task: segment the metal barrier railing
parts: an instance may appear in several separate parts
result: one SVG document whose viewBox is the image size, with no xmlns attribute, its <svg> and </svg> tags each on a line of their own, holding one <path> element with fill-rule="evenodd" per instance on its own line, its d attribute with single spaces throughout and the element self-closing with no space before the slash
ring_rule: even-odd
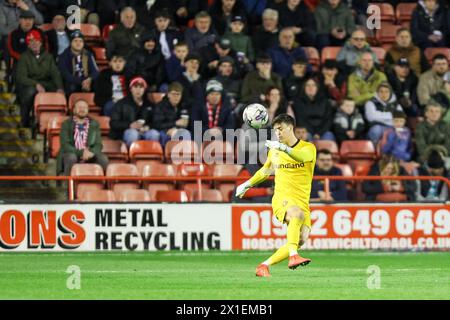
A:
<svg viewBox="0 0 450 320">
<path fill-rule="evenodd" d="M 113 182 L 124 181 L 131 182 L 135 181 L 144 182 L 166 182 L 170 180 L 172 182 L 196 182 L 198 187 L 198 193 L 199 201 L 202 201 L 202 182 L 208 181 L 213 182 L 232 182 L 239 183 L 250 178 L 247 176 L 228 177 L 206 176 L 179 176 L 175 177 L 159 176 L 146 177 L 138 176 L 122 176 L 118 177 L 108 176 L 0 176 L 0 181 L 68 181 L 68 195 L 69 201 L 75 201 L 74 188 L 74 183 L 78 181 L 87 181 L 91 182 L 100 181 L 107 182 L 111 181 Z M 324 190 L 327 196 L 330 194 L 330 189 L 329 184 L 331 180 L 357 181 L 368 180 L 437 180 L 445 182 L 450 189 L 450 181 L 448 178 L 440 176 L 314 176 L 313 180 L 324 180 Z M 267 179 L 274 180 L 273 175 Z"/>
</svg>

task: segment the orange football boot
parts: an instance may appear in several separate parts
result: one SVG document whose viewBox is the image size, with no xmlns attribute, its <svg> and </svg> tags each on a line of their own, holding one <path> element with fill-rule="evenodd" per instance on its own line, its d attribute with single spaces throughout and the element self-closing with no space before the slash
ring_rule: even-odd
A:
<svg viewBox="0 0 450 320">
<path fill-rule="evenodd" d="M 297 254 L 296 255 L 290 256 L 289 259 L 288 267 L 293 270 L 297 268 L 299 266 L 305 266 L 311 262 L 311 259 L 305 258 L 302 257 Z"/>
<path fill-rule="evenodd" d="M 260 264 L 256 269 L 256 276 L 261 277 L 270 277 L 270 274 L 268 266 L 264 264 Z"/>
</svg>

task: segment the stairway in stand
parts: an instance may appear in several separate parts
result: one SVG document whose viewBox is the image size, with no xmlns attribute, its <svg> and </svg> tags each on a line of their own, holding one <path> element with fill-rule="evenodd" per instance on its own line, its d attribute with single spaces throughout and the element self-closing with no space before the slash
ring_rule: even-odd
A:
<svg viewBox="0 0 450 320">
<path fill-rule="evenodd" d="M 20 108 L 15 102 L 15 95 L 5 92 L 5 85 L 0 80 L 0 176 L 38 176 L 55 175 L 55 161 L 49 161 L 49 163 L 43 163 L 43 139 L 42 135 L 38 135 L 36 139 L 32 139 L 31 129 L 21 127 L 20 122 Z M 55 181 L 46 182 L 40 181 L 0 181 L 0 202 L 41 202 L 63 201 L 67 200 L 67 193 L 66 189 L 57 186 Z"/>
</svg>

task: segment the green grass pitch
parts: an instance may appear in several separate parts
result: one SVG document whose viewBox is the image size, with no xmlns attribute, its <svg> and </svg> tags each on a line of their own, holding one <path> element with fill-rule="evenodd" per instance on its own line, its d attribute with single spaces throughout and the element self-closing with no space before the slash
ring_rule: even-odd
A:
<svg viewBox="0 0 450 320">
<path fill-rule="evenodd" d="M 271 268 L 272 278 L 258 278 L 253 274 L 257 264 L 268 257 L 271 252 L 209 252 L 119 253 L 0 253 L 0 299 L 188 299 L 258 299 L 427 299 L 450 299 L 450 254 L 446 252 L 406 252 L 402 253 L 367 251 L 304 251 L 303 255 L 311 258 L 313 262 L 309 265 L 293 271 L 287 268 L 287 260 Z M 68 290 L 66 283 L 70 274 L 65 272 L 70 265 L 79 266 L 81 273 L 81 290 Z M 368 268 L 371 264 L 379 267 L 381 284 L 380 289 L 371 289 L 367 288 Z"/>
</svg>

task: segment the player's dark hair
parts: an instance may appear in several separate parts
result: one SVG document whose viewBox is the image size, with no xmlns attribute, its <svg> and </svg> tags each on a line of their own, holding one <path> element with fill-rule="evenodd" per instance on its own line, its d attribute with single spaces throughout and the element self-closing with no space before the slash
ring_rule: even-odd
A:
<svg viewBox="0 0 450 320">
<path fill-rule="evenodd" d="M 294 129 L 295 127 L 295 119 L 291 116 L 287 114 L 281 114 L 279 115 L 273 119 L 272 123 L 272 127 L 277 124 L 279 124 L 283 123 L 288 125 L 292 125 Z"/>
<path fill-rule="evenodd" d="M 317 158 L 320 154 L 327 155 L 332 155 L 332 152 L 330 150 L 326 149 L 321 149 L 317 151 Z"/>
</svg>

